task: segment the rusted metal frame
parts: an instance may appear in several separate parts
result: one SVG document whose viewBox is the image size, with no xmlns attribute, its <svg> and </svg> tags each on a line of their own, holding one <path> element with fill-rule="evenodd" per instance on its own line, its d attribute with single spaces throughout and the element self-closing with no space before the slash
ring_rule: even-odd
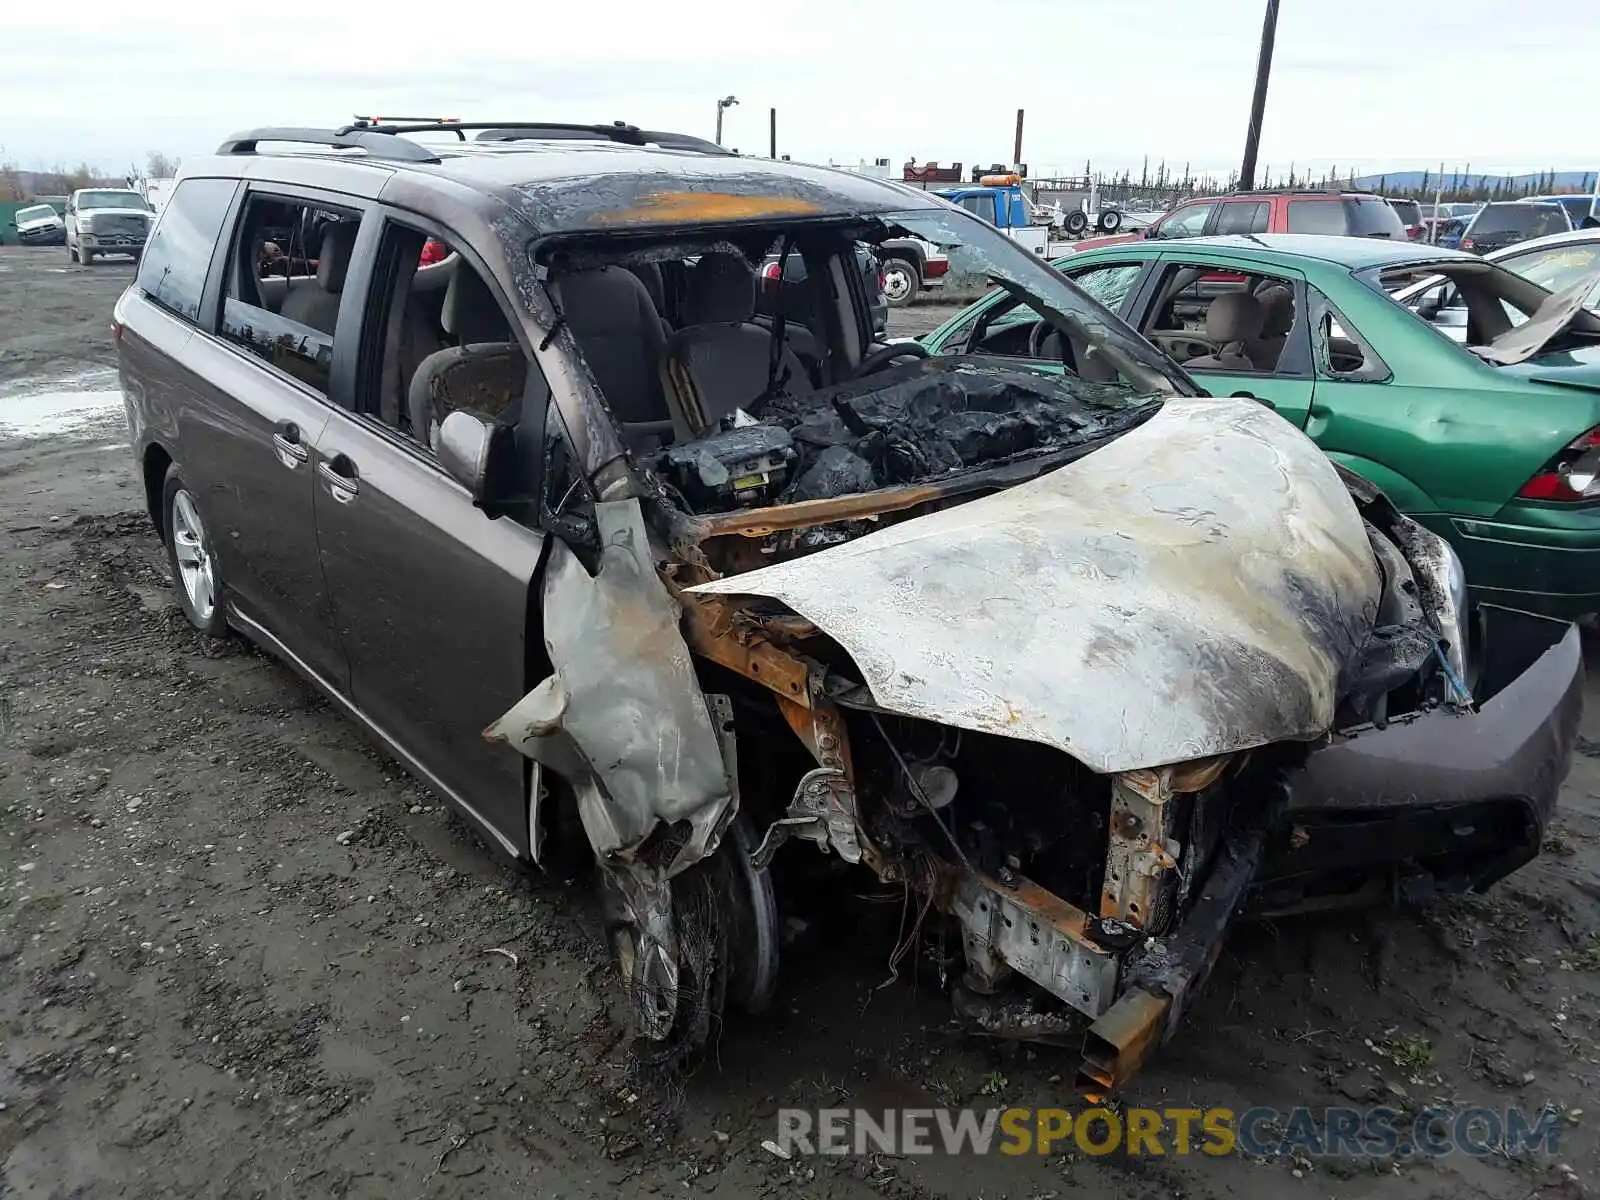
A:
<svg viewBox="0 0 1600 1200">
<path fill-rule="evenodd" d="M 1116 918 L 1142 929 L 1157 929 L 1165 916 L 1167 893 L 1176 880 L 1176 870 L 1182 849 L 1170 830 L 1173 791 L 1170 769 L 1128 771 L 1113 777 L 1107 852 L 1100 907 L 1101 918 Z"/>
<path fill-rule="evenodd" d="M 979 993 L 993 993 L 1014 970 L 1086 1016 L 1099 1017 L 1113 1002 L 1119 969 L 1116 951 L 1099 943 L 1090 932 L 1091 916 L 1027 878 L 1013 875 L 1008 883 L 972 871 L 957 880 L 950 897 L 950 909 L 961 923 L 967 965 L 966 986 Z"/>
<path fill-rule="evenodd" d="M 691 649 L 701 656 L 726 667 L 771 690 L 785 701 L 806 708 L 812 707 L 810 684 L 811 668 L 808 663 L 768 642 L 754 619 L 742 619 L 736 604 L 718 598 L 679 594 L 678 598 L 683 608 L 685 637 Z"/>
<path fill-rule="evenodd" d="M 1232 755 L 1221 755 L 1171 766 L 1125 772 L 1113 777 L 1106 865 L 1099 914 L 1105 918 L 1115 918 L 1152 933 L 1162 933 L 1173 916 L 1182 846 L 1175 832 L 1172 799 L 1179 793 L 1198 793 L 1216 781 L 1232 760 Z"/>
<path fill-rule="evenodd" d="M 810 627 L 802 618 L 777 618 L 769 625 L 744 615 L 732 601 L 681 594 L 686 641 L 694 652 L 772 690 L 781 714 L 820 766 L 802 776 L 785 816 L 772 824 L 751 858 L 754 865 L 764 868 L 780 844 L 792 835 L 814 841 L 822 850 L 833 849 L 849 862 L 864 862 L 883 875 L 886 860 L 861 829 L 856 805 L 855 780 L 848 733 L 840 707 L 814 693 L 819 674 L 810 663 L 766 641 L 767 632 L 803 637 Z"/>
<path fill-rule="evenodd" d="M 1259 867 L 1267 835 L 1266 823 L 1257 822 L 1229 835 L 1216 865 L 1179 928 L 1167 938 L 1152 939 L 1131 951 L 1124 962 L 1121 997 L 1087 1032 L 1077 1080 L 1078 1089 L 1096 1098 L 1122 1086 L 1181 1021 L 1188 1005 L 1215 964 L 1228 930 Z"/>
<path fill-rule="evenodd" d="M 1172 1002 L 1169 996 L 1149 992 L 1141 988 L 1132 988 L 1123 994 L 1112 1007 L 1093 1024 L 1085 1035 L 1083 1056 L 1075 1081 L 1076 1090 L 1097 1101 L 1116 1091 L 1132 1077 L 1160 1043 L 1167 1025 Z"/>
</svg>

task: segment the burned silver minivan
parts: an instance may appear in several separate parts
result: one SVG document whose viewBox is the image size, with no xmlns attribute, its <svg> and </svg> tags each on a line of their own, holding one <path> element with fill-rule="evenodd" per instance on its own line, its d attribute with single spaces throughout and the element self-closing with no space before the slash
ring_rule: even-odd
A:
<svg viewBox="0 0 1600 1200">
<path fill-rule="evenodd" d="M 1181 368 L 1055 271 L 969 215 L 903 186 L 797 164 L 747 160 L 684 137 L 620 127 L 446 125 L 243 134 L 184 173 L 134 287 L 118 306 L 125 389 L 153 516 L 168 541 L 186 613 L 207 632 L 236 627 L 298 666 L 510 853 L 542 861 L 549 831 L 570 814 L 591 845 L 631 1029 L 642 1059 L 679 1062 L 704 1045 L 727 1009 L 759 1010 L 781 985 L 774 857 L 822 853 L 870 872 L 960 927 L 965 964 L 954 995 L 961 1014 L 989 1033 L 1082 1043 L 1082 1087 L 1114 1089 L 1174 1030 L 1236 918 L 1484 887 L 1534 857 L 1572 752 L 1583 681 L 1577 634 L 1566 624 L 1474 603 L 1452 550 L 1255 400 L 1202 395 Z M 955 276 L 979 277 L 1015 300 L 951 354 L 874 339 L 857 249 L 910 236 L 941 247 Z M 193 180 L 213 184 L 204 264 L 190 306 L 171 303 L 169 230 Z M 263 432 L 261 465 L 218 441 L 254 421 Z M 269 528 L 239 497 L 282 486 Z M 291 538 L 304 525 L 319 577 L 299 577 Z M 312 141 L 327 153 L 269 156 L 270 140 Z M 217 405 L 256 414 L 219 422 Z"/>
</svg>

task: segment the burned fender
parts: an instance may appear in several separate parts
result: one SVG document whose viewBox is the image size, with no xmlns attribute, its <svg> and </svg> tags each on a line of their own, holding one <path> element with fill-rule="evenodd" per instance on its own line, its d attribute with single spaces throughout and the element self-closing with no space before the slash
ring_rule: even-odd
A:
<svg viewBox="0 0 1600 1200">
<path fill-rule="evenodd" d="M 592 577 L 565 544 L 555 544 L 544 579 L 542 605 L 545 642 L 554 671 L 488 729 L 486 737 L 504 741 L 568 781 L 575 790 L 581 820 L 598 857 L 630 860 L 658 827 L 686 822 L 688 835 L 665 861 L 639 864 L 667 878 L 713 852 L 736 809 L 736 797 L 689 650 L 679 630 L 680 608 L 657 574 L 637 499 L 596 503 L 595 518 L 602 544 L 598 570 Z"/>
</svg>

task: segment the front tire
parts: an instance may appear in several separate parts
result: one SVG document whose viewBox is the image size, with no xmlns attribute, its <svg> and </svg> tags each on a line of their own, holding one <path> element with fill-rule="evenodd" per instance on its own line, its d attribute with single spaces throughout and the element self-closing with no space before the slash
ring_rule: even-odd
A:
<svg viewBox="0 0 1600 1200">
<path fill-rule="evenodd" d="M 214 638 L 223 637 L 227 631 L 222 580 L 212 552 L 214 544 L 202 518 L 194 494 L 188 490 L 175 464 L 168 468 L 163 490 L 163 531 L 177 599 L 186 618 L 197 631 Z"/>
<path fill-rule="evenodd" d="M 94 252 L 86 248 L 80 243 L 76 251 L 78 262 L 82 265 L 87 267 L 92 265 L 94 258 Z"/>
<path fill-rule="evenodd" d="M 1080 210 L 1075 210 L 1067 214 L 1064 221 L 1065 230 L 1072 237 L 1081 237 L 1088 227 L 1088 219 L 1086 214 Z"/>
<path fill-rule="evenodd" d="M 903 258 L 890 258 L 885 260 L 882 269 L 884 298 L 891 307 L 902 307 L 911 303 L 921 288 L 921 277 L 915 263 Z"/>
</svg>

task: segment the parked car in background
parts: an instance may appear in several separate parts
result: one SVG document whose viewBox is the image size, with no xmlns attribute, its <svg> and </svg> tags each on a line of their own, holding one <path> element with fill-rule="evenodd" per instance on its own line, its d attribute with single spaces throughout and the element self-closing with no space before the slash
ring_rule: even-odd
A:
<svg viewBox="0 0 1600 1200">
<path fill-rule="evenodd" d="M 1444 202 L 1437 204 L 1421 204 L 1421 214 L 1424 219 L 1439 218 L 1469 218 L 1483 206 L 1483 202 Z"/>
<path fill-rule="evenodd" d="M 892 238 L 884 241 L 878 248 L 883 274 L 882 293 L 889 306 L 897 307 L 912 303 L 923 291 L 943 288 L 947 280 L 949 265 L 948 256 L 936 245 L 916 238 Z"/>
<path fill-rule="evenodd" d="M 18 244 L 32 246 L 56 246 L 65 244 L 65 225 L 61 217 L 51 205 L 39 204 L 17 210 L 11 223 Z"/>
<path fill-rule="evenodd" d="M 1565 206 L 1550 202 L 1511 201 L 1487 203 L 1473 216 L 1461 236 L 1459 248 L 1481 255 L 1519 242 L 1572 230 L 1573 226 Z"/>
<path fill-rule="evenodd" d="M 92 188 L 75 191 L 68 197 L 65 214 L 65 243 L 71 256 L 82 265 L 90 265 L 96 256 L 104 254 L 126 254 L 138 259 L 144 248 L 154 216 L 149 204 L 139 192 L 129 189 Z"/>
<path fill-rule="evenodd" d="M 1391 198 L 1387 201 L 1400 218 L 1408 239 L 1419 240 L 1424 236 L 1425 228 L 1420 204 L 1416 200 L 1401 198 Z"/>
<path fill-rule="evenodd" d="M 137 181 L 135 188 L 145 199 L 152 212 L 159 216 L 167 201 L 175 184 L 175 179 L 164 177 L 147 177 Z"/>
<path fill-rule="evenodd" d="M 1459 249 L 1459 243 L 1470 217 L 1457 217 L 1441 216 L 1424 218 L 1425 231 L 1423 240 L 1431 244 L 1451 249 Z"/>
<path fill-rule="evenodd" d="M 1600 410 L 1600 317 L 1576 304 L 1553 313 L 1551 292 L 1495 262 L 1408 242 L 1262 235 L 1126 245 L 1085 252 L 1055 265 L 1172 356 L 1212 395 L 1252 396 L 1307 432 L 1334 461 L 1377 484 L 1401 510 L 1453 543 L 1479 598 L 1569 619 L 1600 611 Z M 1037 313 L 999 293 L 980 301 L 922 340 L 933 354 L 975 352 L 1059 362 L 1062 354 Z M 1441 291 L 1463 281 L 1470 313 L 1459 341 L 1440 337 L 1405 288 L 1420 277 Z M 1588 263 L 1589 248 L 1572 249 L 1572 264 Z"/>
<path fill-rule="evenodd" d="M 1555 203 L 1561 205 L 1566 211 L 1574 229 L 1581 228 L 1586 221 L 1600 225 L 1600 217 L 1597 213 L 1595 196 L 1587 193 L 1567 193 L 1562 194 L 1532 197 L 1532 201 L 1538 203 Z"/>
<path fill-rule="evenodd" d="M 1524 242 L 1487 254 L 1484 258 L 1531 281 L 1555 294 L 1600 271 L 1600 228 L 1593 227 Z M 1417 280 L 1395 292 L 1394 299 L 1417 312 L 1452 340 L 1465 344 L 1468 338 L 1469 308 L 1458 289 L 1436 277 Z M 1592 311 L 1600 312 L 1600 284 L 1590 289 L 1582 304 Z"/>
<path fill-rule="evenodd" d="M 1143 231 L 1124 236 L 1090 239 L 1075 244 L 1076 251 L 1146 239 L 1164 239 L 1235 234 L 1290 233 L 1354 236 L 1406 240 L 1408 234 L 1397 211 L 1383 197 L 1368 193 L 1291 190 L 1265 190 L 1194 199 L 1178 205 Z"/>
<path fill-rule="evenodd" d="M 1036 214 L 1023 188 L 1020 174 L 983 175 L 977 185 L 937 189 L 932 194 L 970 213 L 997 229 L 1005 236 L 1041 257 L 1060 252 L 1067 246 L 1053 244 L 1052 229 L 1047 219 Z"/>
<path fill-rule="evenodd" d="M 771 329 L 773 317 L 782 310 L 786 324 L 786 338 L 801 357 L 815 365 L 818 353 L 811 330 L 817 323 L 813 292 L 806 286 L 808 275 L 804 255 L 792 250 L 780 272 L 777 253 L 767 255 L 761 268 L 756 310 L 758 322 Z M 877 251 L 867 244 L 857 243 L 856 258 L 867 299 L 872 333 L 878 337 L 886 336 L 889 305 L 886 296 L 886 277 Z"/>
</svg>

